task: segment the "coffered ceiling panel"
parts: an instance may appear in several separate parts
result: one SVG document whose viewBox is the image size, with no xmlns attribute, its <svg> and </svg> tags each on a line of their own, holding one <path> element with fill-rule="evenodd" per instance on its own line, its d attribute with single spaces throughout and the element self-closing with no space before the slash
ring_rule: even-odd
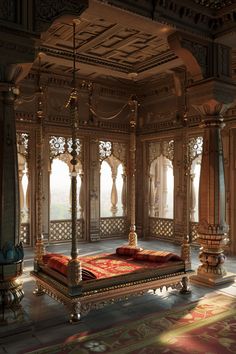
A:
<svg viewBox="0 0 236 354">
<path fill-rule="evenodd" d="M 97 19 L 92 22 L 82 21 L 76 27 L 76 49 L 78 54 L 80 54 L 103 58 L 112 61 L 122 63 L 122 62 L 130 64 L 134 66 L 147 60 L 149 60 L 164 52 L 168 51 L 169 49 L 166 39 L 154 34 L 144 32 L 130 28 L 125 28 L 116 23 L 111 23 L 102 19 Z M 72 35 L 73 29 L 71 24 L 62 23 L 58 23 L 50 29 L 48 37 L 44 44 L 53 48 L 59 48 L 62 50 L 72 50 Z"/>
<path fill-rule="evenodd" d="M 80 74 L 87 76 L 98 76 L 103 74 L 123 78 L 128 78 L 129 73 L 137 73 L 141 78 L 145 76 L 153 75 L 153 68 L 161 65 L 164 57 L 165 65 L 168 61 L 171 66 L 182 63 L 170 49 L 167 42 L 166 26 L 156 27 L 156 31 L 151 31 L 145 24 L 144 20 L 140 19 L 138 26 L 131 22 L 127 21 L 127 26 L 120 22 L 118 17 L 109 19 L 95 16 L 89 16 L 89 18 L 81 18 L 76 20 L 76 29 L 75 42 L 77 58 Z M 66 69 L 67 66 L 71 66 L 73 46 L 73 24 L 65 22 L 56 22 L 48 31 L 41 46 L 40 50 L 46 54 L 45 67 L 52 69 L 52 64 L 56 72 L 64 66 L 64 72 L 70 73 L 70 68 Z M 178 62 L 171 63 L 173 60 Z M 172 31 L 170 28 L 168 34 Z"/>
</svg>

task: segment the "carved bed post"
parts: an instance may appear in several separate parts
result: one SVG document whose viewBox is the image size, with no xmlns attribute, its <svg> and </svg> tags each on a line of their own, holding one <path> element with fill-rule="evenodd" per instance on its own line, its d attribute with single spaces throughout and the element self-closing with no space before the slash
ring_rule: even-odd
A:
<svg viewBox="0 0 236 354">
<path fill-rule="evenodd" d="M 34 260 L 35 264 L 35 268 L 37 269 L 37 264 L 42 261 L 42 257 L 45 253 L 45 249 L 44 245 L 42 229 L 42 210 L 43 178 L 43 147 L 44 143 L 43 122 L 44 115 L 43 106 L 43 98 L 44 94 L 42 88 L 40 84 L 40 76 L 41 58 L 39 53 L 39 63 L 38 82 L 38 86 L 37 109 L 36 114 L 38 125 L 36 140 L 37 156 L 37 181 L 36 202 L 36 206 L 37 214 L 36 212 L 37 228 L 35 248 L 35 256 Z M 38 289 L 34 292 L 39 295 L 42 292 Z"/>
<path fill-rule="evenodd" d="M 138 106 L 138 102 L 136 96 L 132 96 L 129 102 L 130 108 L 131 108 L 130 125 L 130 131 L 131 129 L 130 138 L 130 223 L 129 242 L 129 246 L 133 247 L 137 247 L 137 237 L 135 219 L 136 219 L 135 204 L 136 200 L 135 197 L 136 189 L 135 191 L 136 179 L 136 128 L 137 120 Z"/>
<path fill-rule="evenodd" d="M 78 233 L 77 218 L 77 177 L 76 166 L 78 162 L 77 157 L 77 153 L 76 134 L 78 126 L 78 91 L 75 86 L 76 86 L 75 73 L 76 68 L 75 67 L 76 54 L 75 49 L 75 22 L 73 22 L 73 83 L 72 81 L 73 87 L 72 92 L 71 92 L 68 104 L 70 108 L 71 117 L 72 139 L 72 150 L 71 154 L 72 156 L 71 163 L 73 167 L 71 175 L 71 180 L 72 202 L 71 208 L 72 230 L 71 258 L 68 264 L 68 271 L 67 275 L 69 288 L 71 289 L 79 284 L 82 279 L 82 274 L 81 263 L 78 259 L 77 237 Z M 70 316 L 70 322 L 77 322 L 80 318 L 79 306 L 75 306 L 72 310 Z"/>
<path fill-rule="evenodd" d="M 187 122 L 185 122 L 184 133 L 183 132 L 184 146 L 184 162 L 183 160 L 184 166 L 184 192 L 185 196 L 184 201 L 184 215 L 184 232 L 182 244 L 181 249 L 181 257 L 184 259 L 185 263 L 186 269 L 191 269 L 191 259 L 190 236 L 190 229 L 189 225 L 190 221 L 190 178 L 191 160 L 189 152 L 188 140 L 187 127 Z"/>
</svg>

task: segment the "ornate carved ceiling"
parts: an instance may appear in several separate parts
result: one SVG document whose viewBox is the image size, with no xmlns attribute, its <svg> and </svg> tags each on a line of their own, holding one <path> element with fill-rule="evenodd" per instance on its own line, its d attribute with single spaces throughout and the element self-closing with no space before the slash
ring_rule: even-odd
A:
<svg viewBox="0 0 236 354">
<path fill-rule="evenodd" d="M 206 34 L 206 29 L 218 20 L 218 16 L 212 23 L 208 21 L 207 13 L 216 14 L 223 10 L 227 12 L 228 7 L 232 8 L 234 0 L 226 0 L 222 1 L 216 0 L 183 0 L 181 8 L 179 0 L 158 0 L 152 8 L 153 20 L 147 15 L 142 15 L 132 12 L 128 6 L 134 6 L 134 1 L 123 2 L 123 9 L 116 7 L 122 2 L 117 0 L 111 1 L 91 0 L 88 7 L 76 20 L 76 40 L 77 70 L 81 78 L 93 81 L 99 79 L 103 81 L 109 78 L 112 80 L 117 79 L 124 81 L 129 80 L 137 81 L 141 83 L 153 81 L 162 75 L 170 72 L 183 65 L 182 60 L 170 49 L 167 38 L 171 34 L 177 30 L 174 24 L 170 24 L 168 20 L 162 22 L 161 17 L 174 18 L 183 26 L 182 21 L 185 17 L 189 24 L 192 20 L 196 23 L 195 27 L 200 29 Z M 62 73 L 70 78 L 72 69 L 72 18 L 65 16 L 56 21 L 43 36 L 39 50 L 47 54 L 43 59 L 43 69 L 52 73 Z M 231 31 L 230 35 L 226 30 L 218 41 L 224 44 L 235 47 L 235 33 Z M 138 9 L 143 12 L 151 3 L 147 1 L 136 0 Z M 154 16 L 158 6 L 163 10 L 159 12 L 160 20 Z M 198 16 L 199 9 L 202 9 L 201 17 Z M 208 37 L 201 36 L 203 40 Z M 188 10 L 192 6 L 193 10 Z M 181 17 L 181 21 L 176 17 Z"/>
<path fill-rule="evenodd" d="M 143 80 L 151 76 L 158 74 L 164 70 L 169 70 L 182 64 L 182 62 L 169 47 L 167 40 L 167 35 L 171 34 L 173 30 L 168 26 L 155 23 L 148 19 L 143 18 L 108 7 L 98 4 L 89 7 L 80 17 L 76 22 L 76 49 L 79 73 L 86 78 L 94 79 L 101 75 L 126 79 L 132 79 Z M 56 72 L 61 71 L 70 74 L 71 70 L 72 54 L 72 25 L 71 21 L 65 20 L 53 24 L 45 35 L 40 50 L 46 54 L 44 61 L 44 69 Z"/>
</svg>

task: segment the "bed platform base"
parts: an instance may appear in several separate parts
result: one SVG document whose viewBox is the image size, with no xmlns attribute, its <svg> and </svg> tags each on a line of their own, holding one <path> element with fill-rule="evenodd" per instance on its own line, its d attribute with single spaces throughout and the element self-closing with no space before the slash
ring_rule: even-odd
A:
<svg viewBox="0 0 236 354">
<path fill-rule="evenodd" d="M 31 274 L 36 280 L 36 288 L 34 294 L 37 295 L 41 295 L 46 294 L 65 306 L 69 313 L 69 319 L 70 323 L 78 322 L 82 316 L 86 315 L 89 311 L 102 308 L 107 305 L 112 304 L 119 301 L 126 300 L 130 297 L 142 295 L 150 290 L 156 291 L 160 288 L 161 292 L 163 288 L 179 289 L 181 293 L 186 294 L 190 292 L 188 285 L 189 277 L 190 273 L 195 273 L 191 270 L 187 272 L 178 272 L 167 275 L 160 275 L 156 277 L 126 282 L 122 284 L 114 285 L 108 285 L 104 287 L 91 290 L 81 286 L 81 291 L 75 295 L 71 295 L 70 288 L 64 284 L 42 272 L 33 271 Z"/>
</svg>

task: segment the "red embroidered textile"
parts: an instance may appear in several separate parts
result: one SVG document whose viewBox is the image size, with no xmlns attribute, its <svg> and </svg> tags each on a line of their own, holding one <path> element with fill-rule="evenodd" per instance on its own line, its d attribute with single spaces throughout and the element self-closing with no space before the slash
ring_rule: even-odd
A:
<svg viewBox="0 0 236 354">
<path fill-rule="evenodd" d="M 68 263 L 70 259 L 70 257 L 58 254 L 48 254 L 45 260 L 47 260 L 47 267 L 51 268 L 51 269 L 55 270 L 66 277 L 67 277 L 67 273 Z M 92 272 L 84 268 L 83 269 L 83 264 L 82 267 L 82 280 L 87 280 L 96 279 L 96 275 Z"/>
<path fill-rule="evenodd" d="M 43 263 L 46 264 L 47 264 L 49 260 L 53 257 L 55 257 L 68 258 L 69 260 L 69 257 L 62 254 L 54 253 L 46 253 L 46 254 L 42 256 Z"/>
<path fill-rule="evenodd" d="M 125 246 L 118 247 L 116 250 L 116 254 L 118 255 L 122 255 L 127 256 L 127 255 L 132 256 L 136 254 L 138 252 L 143 250 L 142 248 L 138 247 L 134 247 L 123 245 Z"/>
<path fill-rule="evenodd" d="M 65 256 L 63 257 L 52 256 L 48 261 L 47 264 L 48 267 L 57 271 L 65 276 L 67 276 L 67 267 L 69 260 L 69 258 Z"/>
<path fill-rule="evenodd" d="M 134 259 L 142 261 L 157 262 L 178 261 L 183 260 L 179 256 L 173 253 L 164 251 L 163 251 L 143 250 L 139 252 L 138 252 L 134 255 Z"/>
<path fill-rule="evenodd" d="M 135 259 L 138 253 L 134 257 L 126 256 L 121 257 L 116 254 L 105 253 L 92 256 L 84 256 L 78 257 L 81 261 L 82 267 L 82 280 L 86 280 L 107 278 L 135 272 L 142 272 L 153 269 L 162 268 L 176 263 L 172 261 L 168 262 L 168 257 L 170 258 L 170 252 L 158 252 L 162 254 L 162 260 L 158 262 L 143 259 L 139 260 Z M 53 256 L 48 257 L 47 267 L 57 271 L 67 277 L 67 266 L 70 258 L 66 256 L 60 255 Z M 171 254 L 174 258 L 174 260 L 182 260 L 177 255 Z M 143 251 L 138 252 L 142 254 Z"/>
</svg>

